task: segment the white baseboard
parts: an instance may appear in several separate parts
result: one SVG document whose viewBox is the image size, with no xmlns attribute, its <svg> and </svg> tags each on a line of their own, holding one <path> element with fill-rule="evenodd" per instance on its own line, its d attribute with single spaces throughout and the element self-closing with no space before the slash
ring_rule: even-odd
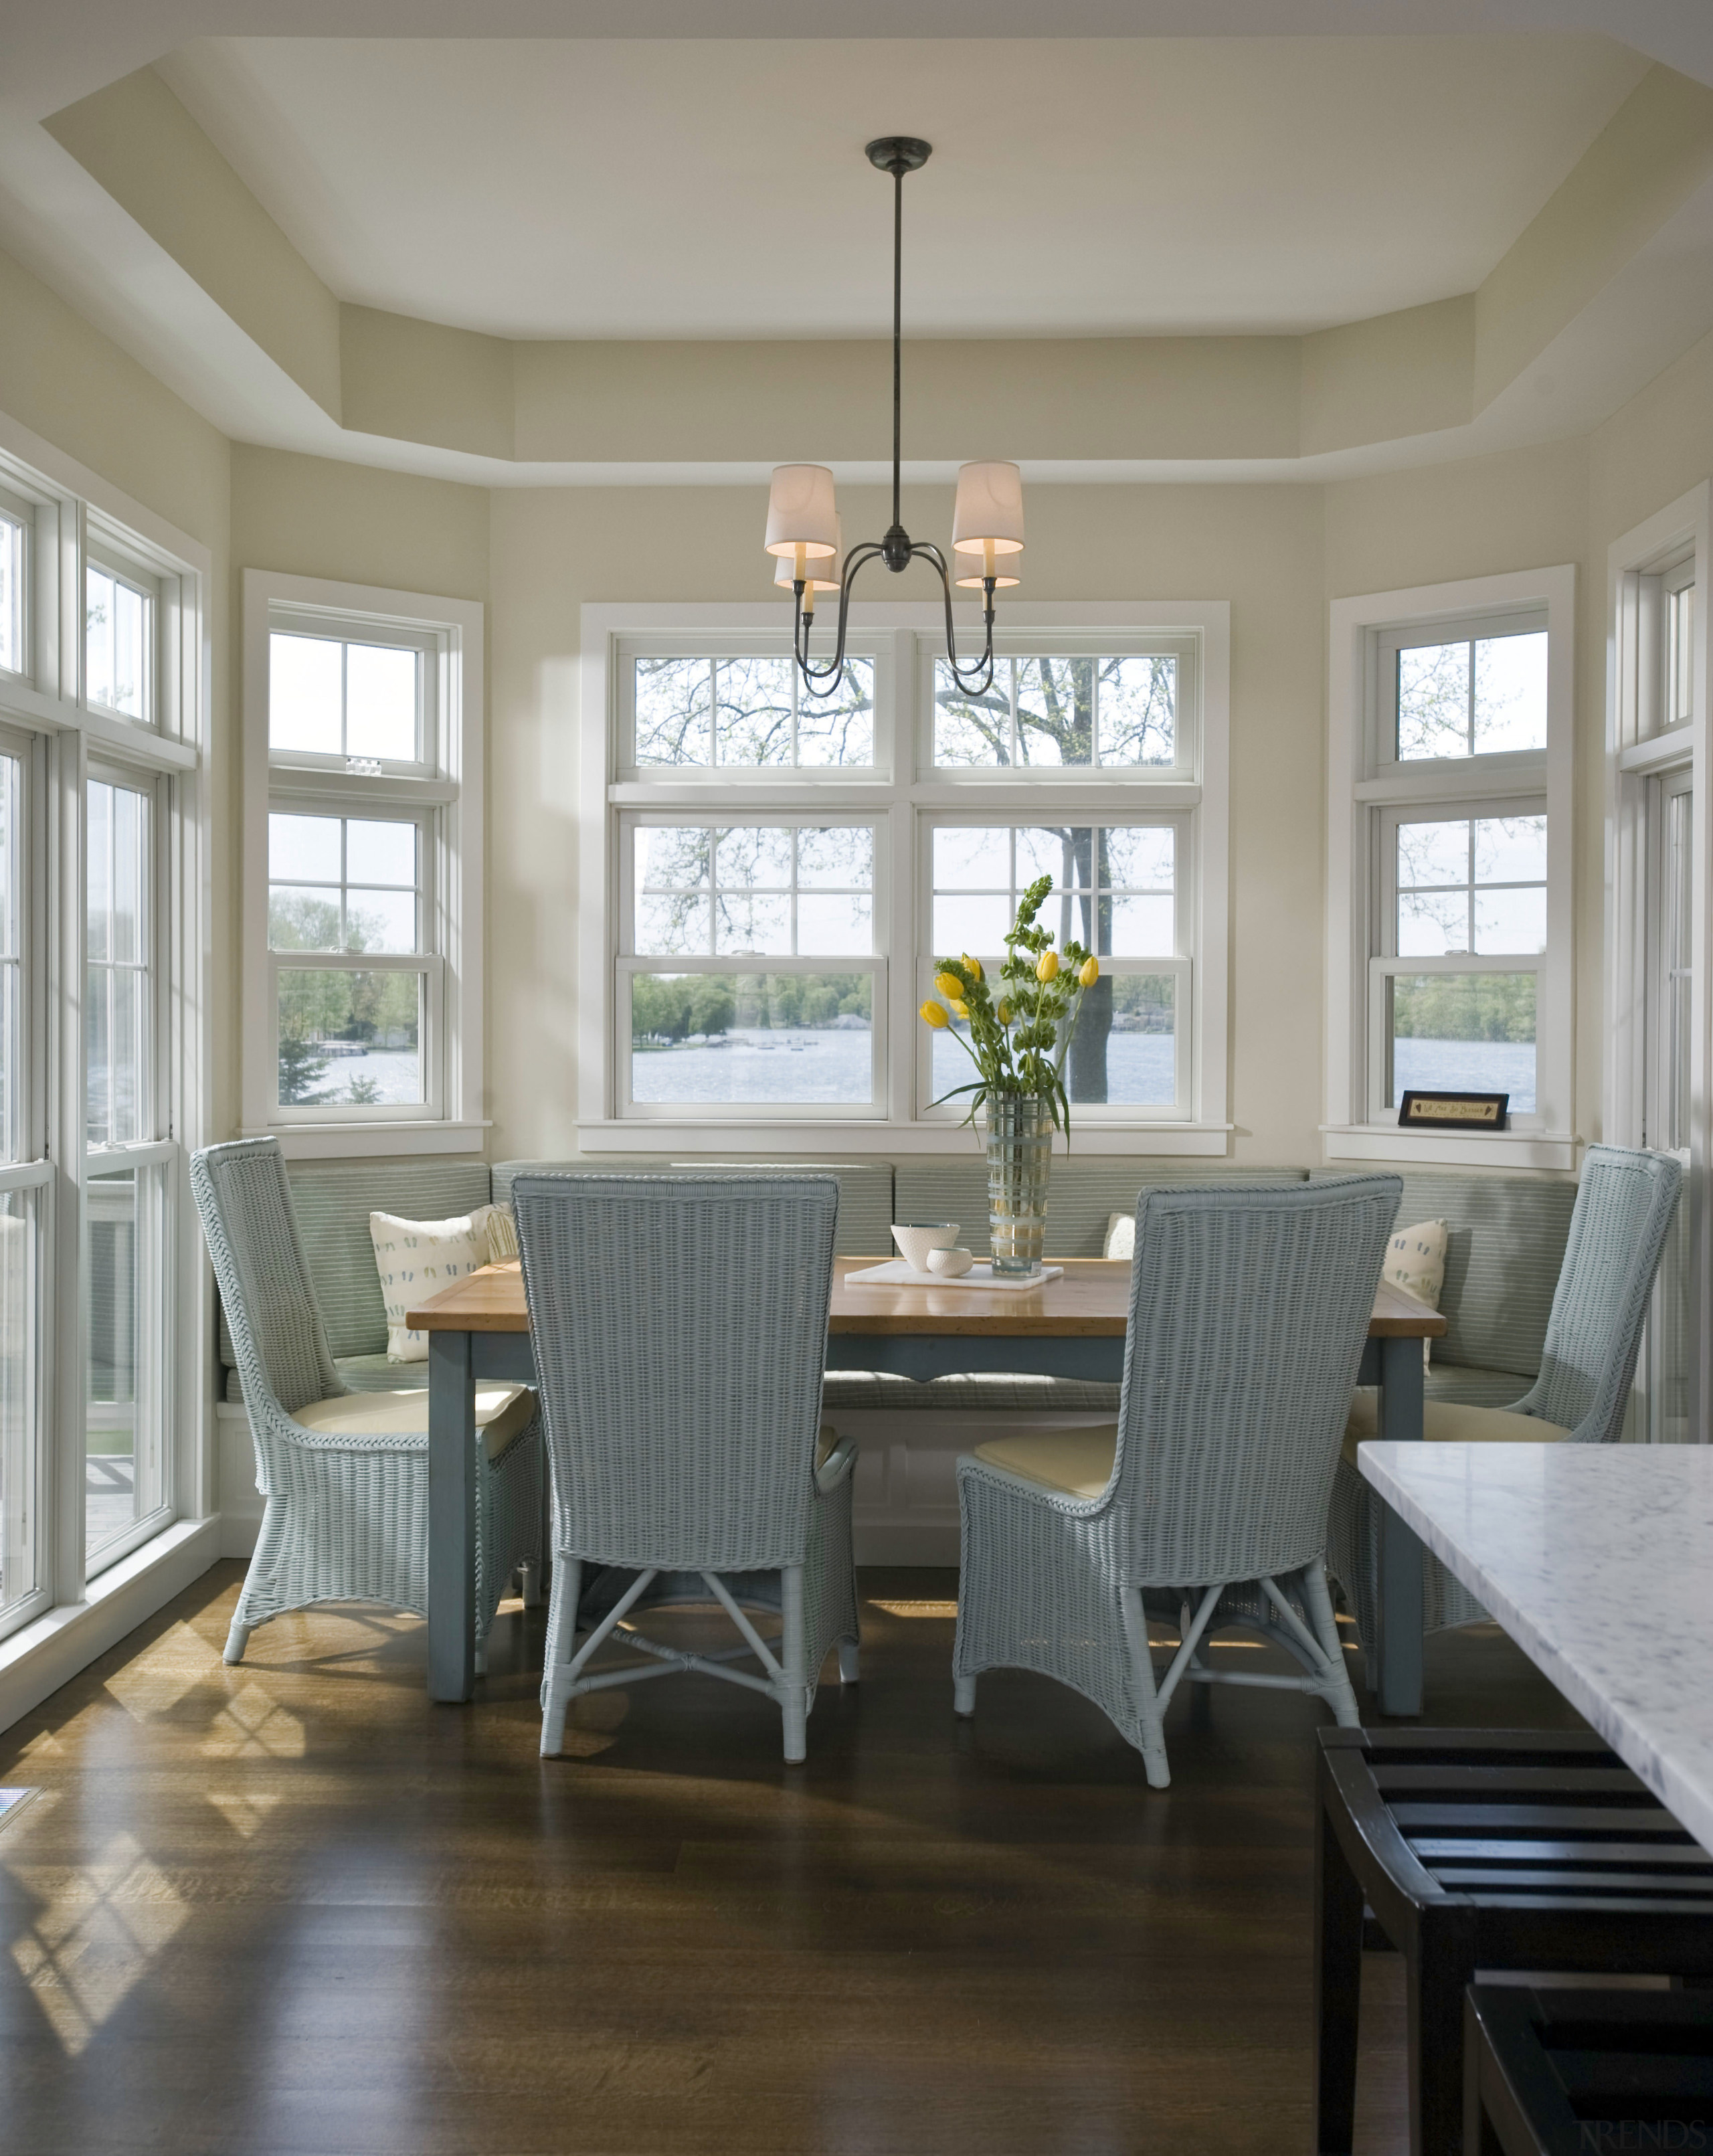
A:
<svg viewBox="0 0 1713 2156">
<path fill-rule="evenodd" d="M 176 1523 L 91 1582 L 85 1601 L 54 1609 L 0 1643 L 0 1731 L 12 1725 L 188 1586 L 223 1555 L 220 1517 L 217 1514 L 202 1521 Z"/>
</svg>

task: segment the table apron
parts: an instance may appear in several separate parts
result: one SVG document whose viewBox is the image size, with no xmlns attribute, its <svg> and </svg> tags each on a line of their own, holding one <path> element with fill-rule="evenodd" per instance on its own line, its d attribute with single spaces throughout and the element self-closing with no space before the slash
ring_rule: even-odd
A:
<svg viewBox="0 0 1713 2156">
<path fill-rule="evenodd" d="M 536 1386 L 538 1380 L 531 1336 L 526 1332 L 473 1332 L 469 1335 L 472 1375 L 478 1380 L 499 1381 Z"/>
<path fill-rule="evenodd" d="M 829 1334 L 825 1368 L 829 1371 L 874 1371 L 925 1382 L 948 1375 L 983 1372 L 1018 1373 L 1114 1384 L 1121 1382 L 1125 1345 L 1124 1336 L 1006 1336 L 861 1333 L 843 1332 Z"/>
</svg>

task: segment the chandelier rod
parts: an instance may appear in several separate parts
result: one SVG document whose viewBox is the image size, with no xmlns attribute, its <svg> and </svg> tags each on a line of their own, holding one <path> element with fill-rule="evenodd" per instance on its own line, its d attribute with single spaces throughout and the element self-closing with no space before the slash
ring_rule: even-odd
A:
<svg viewBox="0 0 1713 2156">
<path fill-rule="evenodd" d="M 902 183 L 906 168 L 900 160 L 894 164 L 895 196 L 895 236 L 893 362 L 893 495 L 892 523 L 895 529 L 901 525 L 901 275 Z"/>
</svg>

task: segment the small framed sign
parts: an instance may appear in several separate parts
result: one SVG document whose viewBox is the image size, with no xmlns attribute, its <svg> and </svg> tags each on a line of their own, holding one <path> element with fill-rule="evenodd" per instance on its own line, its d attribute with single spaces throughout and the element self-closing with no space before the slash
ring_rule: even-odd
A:
<svg viewBox="0 0 1713 2156">
<path fill-rule="evenodd" d="M 1403 1095 L 1398 1118 L 1400 1127 L 1504 1131 L 1508 1127 L 1508 1092 L 1490 1093 L 1406 1090 Z"/>
</svg>

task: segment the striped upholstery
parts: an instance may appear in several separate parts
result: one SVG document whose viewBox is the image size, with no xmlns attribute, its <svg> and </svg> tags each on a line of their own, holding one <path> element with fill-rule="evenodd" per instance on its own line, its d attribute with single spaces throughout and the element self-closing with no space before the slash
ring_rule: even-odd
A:
<svg viewBox="0 0 1713 2156">
<path fill-rule="evenodd" d="M 1448 1333 L 1433 1343 L 1432 1363 L 1537 1374 L 1553 1296 L 1561 1270 L 1577 1190 L 1575 1182 L 1551 1183 L 1489 1174 L 1405 1171 L 1398 1224 L 1444 1218 L 1451 1227 L 1440 1307 L 1448 1322 Z"/>
<path fill-rule="evenodd" d="M 1301 1183 L 1307 1176 L 1301 1168 L 1254 1169 L 1226 1161 L 1162 1160 L 1138 1156 L 1084 1155 L 1080 1150 L 1053 1159 L 1048 1199 L 1047 1257 L 1100 1257 L 1109 1215 L 1116 1211 L 1132 1212 L 1144 1187 L 1236 1180 L 1248 1186 Z M 954 1219 L 960 1223 L 960 1242 L 980 1257 L 989 1254 L 987 1170 L 983 1152 L 971 1139 L 967 1152 L 915 1156 L 896 1163 L 895 1218 L 902 1220 Z M 890 1250 L 890 1234 L 877 1247 Z"/>
<path fill-rule="evenodd" d="M 681 1173 L 750 1178 L 768 1176 L 827 1174 L 838 1179 L 839 1195 L 834 1247 L 836 1255 L 862 1255 L 890 1250 L 893 1188 L 893 1169 L 885 1163 L 851 1163 L 812 1161 L 792 1163 L 777 1161 L 670 1159 L 659 1154 L 629 1156 L 599 1155 L 560 1161 L 515 1161 L 497 1164 L 492 1172 L 495 1202 L 508 1202 L 514 1178 L 520 1174 L 574 1171 L 646 1174 Z"/>
</svg>

